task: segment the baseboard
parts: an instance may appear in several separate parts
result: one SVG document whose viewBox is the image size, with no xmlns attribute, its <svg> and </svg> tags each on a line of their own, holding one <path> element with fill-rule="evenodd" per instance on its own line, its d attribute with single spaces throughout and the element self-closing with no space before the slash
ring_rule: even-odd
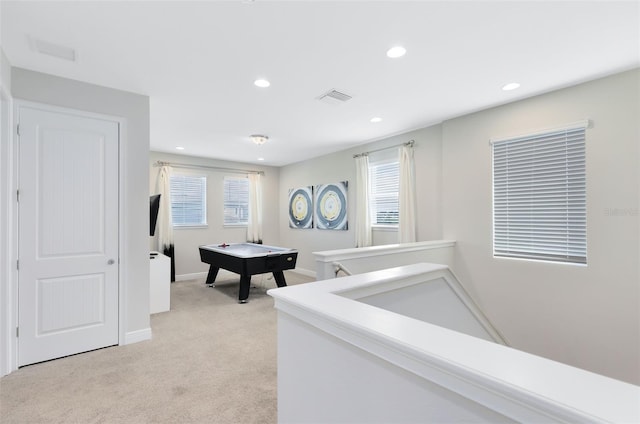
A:
<svg viewBox="0 0 640 424">
<path fill-rule="evenodd" d="M 193 273 L 177 275 L 175 277 L 175 281 L 184 281 L 198 279 L 206 279 L 208 272 L 200 272 L 198 273 Z M 314 278 L 316 277 L 316 272 L 301 268 L 296 268 L 289 271 Z M 218 276 L 219 278 L 223 278 L 227 276 L 226 274 L 232 275 L 235 273 L 221 269 L 220 268 Z"/>
<path fill-rule="evenodd" d="M 296 268 L 290 271 L 292 272 L 299 273 L 299 274 L 314 278 L 316 278 L 317 275 L 315 271 L 313 271 L 301 268 Z"/>
<path fill-rule="evenodd" d="M 193 273 L 177 275 L 175 277 L 175 281 L 182 281 L 198 279 L 207 277 L 208 272 L 200 272 L 198 273 Z"/>
<path fill-rule="evenodd" d="M 151 328 L 145 328 L 147 329 L 136 330 L 125 334 L 125 338 L 124 343 L 125 345 L 139 342 L 152 339 L 152 332 Z"/>
</svg>

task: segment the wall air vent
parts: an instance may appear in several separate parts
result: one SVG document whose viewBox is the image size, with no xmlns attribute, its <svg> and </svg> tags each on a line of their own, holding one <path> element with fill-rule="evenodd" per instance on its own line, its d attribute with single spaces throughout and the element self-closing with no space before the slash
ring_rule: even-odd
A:
<svg viewBox="0 0 640 424">
<path fill-rule="evenodd" d="M 349 95 L 334 89 L 333 89 L 316 98 L 323 102 L 330 104 L 340 104 L 349 100 L 353 97 Z"/>
</svg>

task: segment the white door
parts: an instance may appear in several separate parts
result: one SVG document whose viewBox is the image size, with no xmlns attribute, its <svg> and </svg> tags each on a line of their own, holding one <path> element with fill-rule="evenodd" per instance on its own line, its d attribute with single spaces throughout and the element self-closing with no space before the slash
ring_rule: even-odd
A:
<svg viewBox="0 0 640 424">
<path fill-rule="evenodd" d="M 119 126 L 117 122 L 88 117 L 70 112 L 51 111 L 34 107 L 21 107 L 18 112 L 19 128 L 19 297 L 18 362 L 20 366 L 112 345 L 118 344 L 118 168 Z"/>
</svg>

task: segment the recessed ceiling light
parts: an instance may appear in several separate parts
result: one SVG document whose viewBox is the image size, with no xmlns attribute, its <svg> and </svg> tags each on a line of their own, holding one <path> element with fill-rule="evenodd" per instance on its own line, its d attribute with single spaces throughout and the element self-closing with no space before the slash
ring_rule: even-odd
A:
<svg viewBox="0 0 640 424">
<path fill-rule="evenodd" d="M 382 121 L 382 118 L 378 117 L 374 117 L 370 119 L 370 122 L 374 123 L 378 123 Z"/>
<path fill-rule="evenodd" d="M 268 80 L 264 79 L 258 79 L 254 81 L 254 85 L 261 88 L 265 88 L 270 86 L 270 82 Z"/>
<path fill-rule="evenodd" d="M 176 150 L 184 150 L 185 148 L 181 146 L 177 146 L 176 148 L 175 146 Z"/>
<path fill-rule="evenodd" d="M 513 90 L 519 88 L 521 84 L 514 82 L 506 84 L 502 88 L 502 90 L 507 91 Z"/>
<path fill-rule="evenodd" d="M 256 160 L 260 161 L 264 161 L 264 158 L 261 157 Z"/>
<path fill-rule="evenodd" d="M 406 50 L 404 47 L 400 46 L 395 46 L 391 48 L 386 53 L 389 58 L 398 58 L 403 56 L 406 54 Z"/>
</svg>

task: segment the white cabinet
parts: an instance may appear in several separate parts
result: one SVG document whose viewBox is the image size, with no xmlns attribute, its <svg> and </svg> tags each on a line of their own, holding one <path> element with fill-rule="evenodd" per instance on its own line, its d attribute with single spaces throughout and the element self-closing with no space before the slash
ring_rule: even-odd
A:
<svg viewBox="0 0 640 424">
<path fill-rule="evenodd" d="M 169 257 L 157 252 L 150 252 L 150 314 L 168 311 L 170 310 L 170 282 L 171 262 Z"/>
</svg>

